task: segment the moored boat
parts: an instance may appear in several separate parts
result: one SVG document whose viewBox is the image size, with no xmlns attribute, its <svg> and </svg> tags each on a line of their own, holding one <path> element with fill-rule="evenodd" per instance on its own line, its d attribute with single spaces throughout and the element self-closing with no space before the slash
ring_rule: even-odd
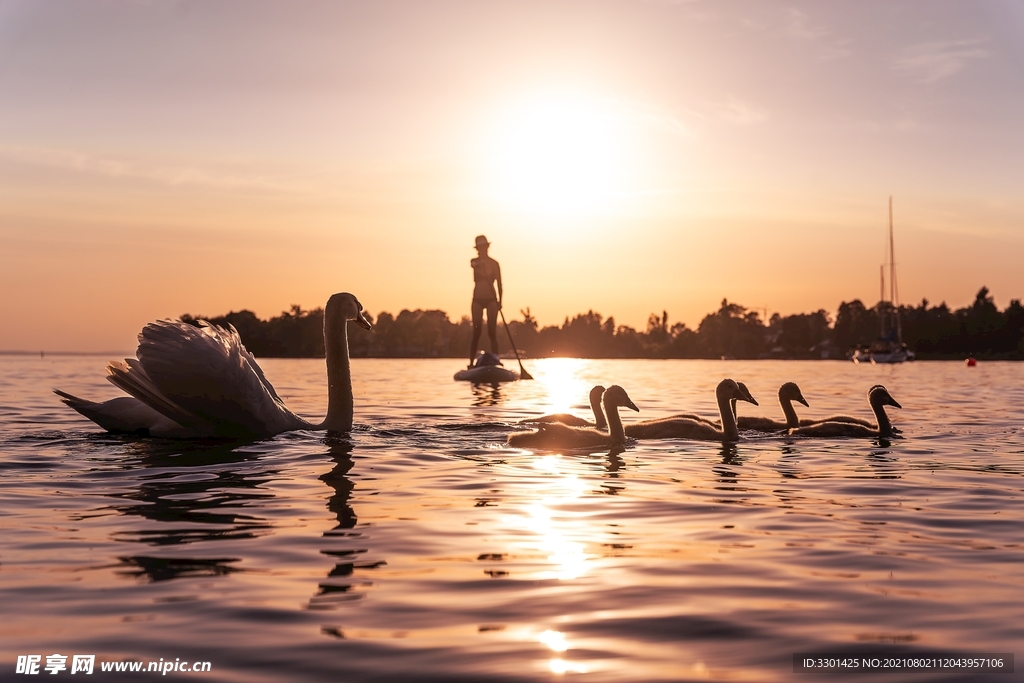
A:
<svg viewBox="0 0 1024 683">
<path fill-rule="evenodd" d="M 915 355 L 902 340 L 902 327 L 899 314 L 898 291 L 894 254 L 892 197 L 889 197 L 889 236 L 887 253 L 889 274 L 889 298 L 886 300 L 885 274 L 886 264 L 882 265 L 880 271 L 880 299 L 878 307 L 882 334 L 873 343 L 856 348 L 850 358 L 856 363 L 891 364 L 915 360 Z"/>
</svg>

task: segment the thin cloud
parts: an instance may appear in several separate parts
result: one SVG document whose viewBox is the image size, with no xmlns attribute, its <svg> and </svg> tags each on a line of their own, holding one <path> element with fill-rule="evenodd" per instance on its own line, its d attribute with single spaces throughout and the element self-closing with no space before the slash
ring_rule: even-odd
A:
<svg viewBox="0 0 1024 683">
<path fill-rule="evenodd" d="M 901 57 L 896 60 L 893 68 L 922 83 L 933 83 L 949 77 L 964 69 L 969 61 L 988 57 L 990 52 L 982 47 L 988 41 L 984 39 L 968 40 L 935 41 L 918 44 L 905 48 Z"/>
<path fill-rule="evenodd" d="M 837 59 L 847 56 L 849 52 L 848 45 L 852 42 L 848 39 L 836 38 L 833 30 L 824 25 L 814 23 L 807 14 L 792 7 L 788 12 L 786 31 L 788 35 L 800 41 L 812 45 L 823 59 Z"/>
<path fill-rule="evenodd" d="M 0 159 L 41 167 L 73 171 L 86 174 L 117 178 L 145 180 L 171 186 L 190 185 L 224 189 L 253 189 L 291 193 L 303 191 L 297 185 L 266 177 L 238 173 L 235 169 L 216 170 L 197 166 L 162 162 L 153 163 L 140 160 L 93 155 L 70 149 L 11 146 L 0 146 Z"/>
<path fill-rule="evenodd" d="M 764 110 L 735 98 L 733 98 L 721 108 L 721 114 L 723 119 L 732 124 L 745 126 L 757 124 L 767 119 L 767 112 Z"/>
</svg>

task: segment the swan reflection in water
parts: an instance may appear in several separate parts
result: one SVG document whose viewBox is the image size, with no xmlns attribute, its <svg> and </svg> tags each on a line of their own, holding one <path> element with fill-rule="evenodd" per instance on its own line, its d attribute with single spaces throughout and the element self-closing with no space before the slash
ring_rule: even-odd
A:
<svg viewBox="0 0 1024 683">
<path fill-rule="evenodd" d="M 716 476 L 716 480 L 720 485 L 714 488 L 718 490 L 735 491 L 746 491 L 744 487 L 738 485 L 740 474 L 739 470 L 743 464 L 743 458 L 739 455 L 736 444 L 726 443 L 720 447 L 721 462 L 711 468 Z"/>
<path fill-rule="evenodd" d="M 365 557 L 367 548 L 360 531 L 355 531 L 358 521 L 357 514 L 350 504 L 354 483 L 349 475 L 354 463 L 352 456 L 353 444 L 346 438 L 327 438 L 323 442 L 334 464 L 333 468 L 318 478 L 334 490 L 327 502 L 327 509 L 335 516 L 337 524 L 322 535 L 327 546 L 319 551 L 332 559 L 335 564 L 318 586 L 318 592 L 307 602 L 307 608 L 313 610 L 329 610 L 337 607 L 341 604 L 362 598 L 364 594 L 363 590 L 373 585 L 371 581 L 357 579 L 355 572 L 374 569 L 386 565 L 385 561 Z M 328 635 L 338 635 L 327 629 Z"/>
<path fill-rule="evenodd" d="M 138 484 L 129 491 L 109 494 L 121 502 L 101 508 L 121 515 L 138 516 L 155 524 L 129 532 L 116 532 L 113 540 L 175 550 L 172 555 L 165 552 L 131 554 L 118 557 L 119 575 L 134 578 L 145 578 L 152 582 L 201 576 L 221 576 L 243 570 L 238 567 L 239 557 L 207 557 L 200 553 L 183 554 L 177 548 L 210 541 L 246 540 L 269 534 L 274 526 L 270 519 L 256 513 L 274 497 L 261 486 L 278 475 L 278 469 L 264 467 L 258 462 L 262 453 L 257 444 L 246 447 L 235 441 L 160 441 L 145 439 L 125 439 L 124 452 L 130 470 L 138 470 Z"/>
</svg>

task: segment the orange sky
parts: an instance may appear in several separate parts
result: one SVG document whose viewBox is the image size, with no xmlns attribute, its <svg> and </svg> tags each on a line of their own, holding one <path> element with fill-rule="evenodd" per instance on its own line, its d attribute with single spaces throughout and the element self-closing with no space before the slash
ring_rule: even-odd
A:
<svg viewBox="0 0 1024 683">
<path fill-rule="evenodd" d="M 893 194 L 901 299 L 965 305 L 986 284 L 1000 306 L 1024 295 L 1024 125 L 1024 6 L 1011 2 L 626 2 L 144 2 L 64 3 L 35 0 L 0 3 L 0 350 L 129 350 L 145 321 L 186 313 L 214 315 L 246 307 L 267 318 L 294 304 L 316 308 L 334 291 L 353 291 L 371 312 L 438 307 L 456 318 L 469 312 L 473 236 L 485 232 L 503 269 L 508 313 L 527 307 L 546 325 L 590 308 L 640 328 L 655 310 L 694 326 L 724 298 L 782 314 L 835 308 L 842 299 L 876 302 L 889 196 Z"/>
</svg>

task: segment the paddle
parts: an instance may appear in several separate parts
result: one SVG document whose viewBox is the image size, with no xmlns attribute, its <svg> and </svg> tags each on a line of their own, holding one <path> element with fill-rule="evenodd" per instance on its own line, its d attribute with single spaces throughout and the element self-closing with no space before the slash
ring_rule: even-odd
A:
<svg viewBox="0 0 1024 683">
<path fill-rule="evenodd" d="M 500 316 L 506 330 L 511 345 L 513 349 L 520 368 L 520 379 L 525 380 L 530 380 L 534 379 L 524 368 L 517 349 L 511 335 L 509 327 L 504 317 L 503 311 L 499 309 Z"/>
</svg>

